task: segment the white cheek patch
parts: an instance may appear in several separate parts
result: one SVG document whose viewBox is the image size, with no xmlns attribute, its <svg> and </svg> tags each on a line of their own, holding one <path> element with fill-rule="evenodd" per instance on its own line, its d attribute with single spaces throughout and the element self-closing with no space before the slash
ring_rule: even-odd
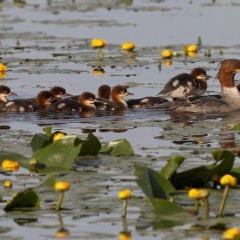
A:
<svg viewBox="0 0 240 240">
<path fill-rule="evenodd" d="M 145 98 L 143 99 L 139 102 L 144 103 L 148 102 L 148 98 Z"/>
<path fill-rule="evenodd" d="M 175 87 L 178 85 L 179 85 L 179 80 L 175 79 L 177 80 L 175 80 L 172 82 L 172 86 Z"/>
<path fill-rule="evenodd" d="M 192 87 L 192 85 L 193 85 L 191 81 L 187 81 L 187 85 L 190 87 Z"/>
<path fill-rule="evenodd" d="M 60 103 L 57 107 L 60 109 L 64 108 L 66 105 L 65 103 Z"/>
<path fill-rule="evenodd" d="M 22 106 L 19 107 L 19 112 L 25 112 L 25 108 Z"/>
<path fill-rule="evenodd" d="M 6 107 L 10 107 L 14 105 L 14 102 L 8 102 L 7 104 L 6 102 Z"/>
</svg>

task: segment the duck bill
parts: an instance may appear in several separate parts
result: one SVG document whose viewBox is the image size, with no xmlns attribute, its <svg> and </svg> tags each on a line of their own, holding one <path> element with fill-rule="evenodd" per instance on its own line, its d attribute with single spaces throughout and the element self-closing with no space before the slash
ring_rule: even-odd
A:
<svg viewBox="0 0 240 240">
<path fill-rule="evenodd" d="M 206 75 L 206 79 L 209 80 L 207 79 L 214 78 L 212 76 L 208 75 Z"/>
<path fill-rule="evenodd" d="M 18 95 L 16 93 L 10 92 L 9 95 Z"/>
<path fill-rule="evenodd" d="M 129 92 L 127 92 L 126 96 L 133 95 L 135 95 L 133 93 Z"/>
<path fill-rule="evenodd" d="M 72 94 L 66 93 L 65 92 L 64 96 L 74 96 Z"/>
</svg>

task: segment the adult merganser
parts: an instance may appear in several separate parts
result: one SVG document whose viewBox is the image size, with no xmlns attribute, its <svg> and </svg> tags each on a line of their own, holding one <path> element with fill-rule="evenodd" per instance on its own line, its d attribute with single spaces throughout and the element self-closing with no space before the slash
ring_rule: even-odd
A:
<svg viewBox="0 0 240 240">
<path fill-rule="evenodd" d="M 79 96 L 77 101 L 71 98 L 67 98 L 59 100 L 53 103 L 49 106 L 45 108 L 46 111 L 61 112 L 65 113 L 78 112 L 84 111 L 87 112 L 92 112 L 97 110 L 97 109 L 94 104 L 95 102 L 95 96 L 93 93 L 89 92 L 85 92 L 80 95 Z"/>
<path fill-rule="evenodd" d="M 186 104 L 183 102 L 174 102 L 163 104 L 158 106 L 158 110 L 159 109 L 171 110 L 177 112 L 183 112 L 202 113 L 200 114 L 207 113 L 224 113 L 237 110 L 240 110 L 240 93 L 238 89 L 234 83 L 234 78 L 236 73 L 240 72 L 240 60 L 236 59 L 228 59 L 220 62 L 220 68 L 216 77 L 218 78 L 221 85 L 221 99 L 217 97 L 211 96 L 201 97 L 197 97 L 192 100 L 190 104 Z"/>
<path fill-rule="evenodd" d="M 7 102 L 7 97 L 11 95 L 18 95 L 12 92 L 11 91 L 9 87 L 2 85 L 0 85 L 0 102 Z"/>
<path fill-rule="evenodd" d="M 160 97 L 143 97 L 145 98 L 136 99 L 132 99 L 126 100 L 127 104 L 129 108 L 145 108 L 147 107 L 156 105 L 161 104 L 165 102 L 169 102 L 168 100 Z"/>
<path fill-rule="evenodd" d="M 128 92 L 127 87 L 122 85 L 118 85 L 113 87 L 111 92 L 111 96 L 114 106 L 114 110 L 118 110 L 120 111 L 128 108 L 127 102 L 123 99 L 125 97 L 130 95 L 134 95 L 132 93 Z"/>
<path fill-rule="evenodd" d="M 188 95 L 189 96 L 193 96 L 191 95 L 197 96 L 201 95 L 205 92 L 207 88 L 207 84 L 206 79 L 212 77 L 208 75 L 207 75 L 205 70 L 202 68 L 194 68 L 191 72 L 190 74 L 184 73 L 182 73 L 170 79 L 163 89 L 158 95 L 168 96 L 173 98 L 173 100 L 185 99 L 185 101 L 189 103 Z"/>
<path fill-rule="evenodd" d="M 44 108 L 52 103 L 52 102 L 54 98 L 52 94 L 48 91 L 41 91 L 36 97 L 36 103 L 33 103 L 31 100 L 27 99 L 15 99 L 4 103 L 0 103 L 0 109 L 1 111 L 18 112 L 30 112 L 38 110 Z"/>
</svg>

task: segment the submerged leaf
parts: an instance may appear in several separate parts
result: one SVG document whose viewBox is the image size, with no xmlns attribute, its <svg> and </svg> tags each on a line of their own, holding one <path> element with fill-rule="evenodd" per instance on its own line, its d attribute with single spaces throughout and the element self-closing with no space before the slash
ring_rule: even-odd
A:
<svg viewBox="0 0 240 240">
<path fill-rule="evenodd" d="M 114 156 L 132 156 L 134 153 L 134 151 L 130 143 L 125 139 L 121 139 L 117 140 L 111 141 L 106 144 L 103 146 L 102 147 L 100 151 L 101 154 L 108 154 Z"/>
<path fill-rule="evenodd" d="M 136 181 L 138 185 L 142 190 L 147 197 L 151 200 L 155 198 L 168 199 L 171 192 L 175 191 L 175 189 L 169 181 L 163 176 L 158 172 L 152 169 L 145 167 L 136 167 L 135 170 L 134 174 L 138 177 Z"/>
<path fill-rule="evenodd" d="M 24 208 L 28 208 L 25 210 L 29 210 L 29 208 L 39 208 L 40 206 L 40 200 L 37 194 L 31 189 L 28 189 L 18 193 L 17 194 L 12 200 L 12 201 L 7 204 L 4 209 L 6 212 L 9 211 L 16 209 L 21 208 L 21 210 L 24 210 Z"/>
</svg>

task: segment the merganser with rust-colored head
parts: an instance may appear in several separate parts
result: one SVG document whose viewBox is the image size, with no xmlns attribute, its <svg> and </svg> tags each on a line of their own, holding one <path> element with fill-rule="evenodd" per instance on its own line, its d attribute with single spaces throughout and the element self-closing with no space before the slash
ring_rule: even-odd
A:
<svg viewBox="0 0 240 240">
<path fill-rule="evenodd" d="M 234 83 L 234 78 L 236 73 L 240 72 L 240 59 L 228 59 L 221 62 L 219 70 L 216 78 L 218 78 L 221 85 L 221 94 L 220 98 L 213 96 L 204 96 L 196 97 L 192 100 L 190 104 L 189 103 L 185 104 L 182 102 L 171 102 L 164 104 L 162 104 L 155 108 L 161 110 L 168 110 L 178 112 L 185 112 L 200 113 L 202 114 L 207 113 L 211 114 L 212 113 L 224 113 L 232 111 L 240 110 L 240 93 L 238 89 Z"/>
<path fill-rule="evenodd" d="M 185 99 L 185 101 L 189 103 L 188 95 L 189 96 L 197 96 L 201 95 L 206 92 L 207 86 L 207 82 L 206 80 L 212 76 L 206 75 L 206 70 L 202 68 L 194 68 L 191 72 L 190 74 L 186 73 L 182 73 L 170 79 L 163 89 L 158 95 L 162 95 L 168 97 L 172 97 L 173 99 L 174 100 Z"/>
</svg>

